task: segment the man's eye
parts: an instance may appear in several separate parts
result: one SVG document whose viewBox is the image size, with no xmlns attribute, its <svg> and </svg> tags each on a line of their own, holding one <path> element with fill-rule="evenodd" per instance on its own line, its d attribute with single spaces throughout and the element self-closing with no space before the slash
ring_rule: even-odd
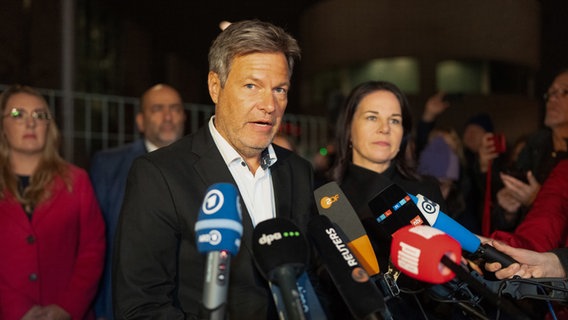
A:
<svg viewBox="0 0 568 320">
<path fill-rule="evenodd" d="M 158 112 L 162 111 L 163 107 L 163 105 L 152 105 L 151 108 L 151 112 Z"/>
<path fill-rule="evenodd" d="M 174 104 L 176 105 L 170 105 L 170 109 L 172 112 L 179 113 L 183 112 L 184 109 L 182 105 L 178 104 Z"/>
<path fill-rule="evenodd" d="M 245 87 L 249 89 L 254 89 L 256 86 L 253 84 L 246 84 Z"/>
</svg>

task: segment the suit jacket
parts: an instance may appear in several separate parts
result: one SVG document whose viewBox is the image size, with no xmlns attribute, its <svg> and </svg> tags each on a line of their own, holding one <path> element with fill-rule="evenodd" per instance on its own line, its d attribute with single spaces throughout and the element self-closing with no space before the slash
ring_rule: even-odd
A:
<svg viewBox="0 0 568 320">
<path fill-rule="evenodd" d="M 107 244 L 106 257 L 104 271 L 100 286 L 95 303 L 95 313 L 97 317 L 104 317 L 108 320 L 113 320 L 112 303 L 112 297 L 111 280 L 113 241 L 124 195 L 128 173 L 134 160 L 147 152 L 143 138 L 120 147 L 97 152 L 93 157 L 91 163 L 90 174 L 94 189 L 105 220 L 107 232 Z"/>
<path fill-rule="evenodd" d="M 197 315 L 202 297 L 203 277 L 205 267 L 204 258 L 196 249 L 194 226 L 207 188 L 214 183 L 225 182 L 236 184 L 210 134 L 207 125 L 194 134 L 186 137 L 169 146 L 143 156 L 134 162 L 129 176 L 115 244 L 114 267 L 114 295 L 115 317 L 120 319 L 133 317 L 159 319 L 176 319 L 193 318 Z M 230 319 L 261 319 L 276 318 L 274 304 L 266 281 L 261 277 L 254 264 L 251 248 L 253 226 L 241 196 L 241 205 L 243 209 L 243 233 L 240 251 L 231 261 L 228 311 Z M 284 149 L 274 146 L 279 161 L 270 167 L 273 183 L 277 216 L 290 219 L 304 231 L 315 208 L 312 191 L 313 179 L 311 166 L 307 161 Z"/>
<path fill-rule="evenodd" d="M 57 304 L 69 313 L 73 319 L 95 319 L 91 308 L 103 267 L 105 246 L 104 223 L 87 174 L 84 170 L 68 165 L 73 190 L 69 191 L 60 176 L 55 178 L 51 189 L 52 195 L 49 200 L 42 202 L 34 209 L 31 221 L 11 193 L 6 192 L 6 196 L 0 202 L 0 269 L 0 319 L 20 319 L 32 306 Z"/>
</svg>

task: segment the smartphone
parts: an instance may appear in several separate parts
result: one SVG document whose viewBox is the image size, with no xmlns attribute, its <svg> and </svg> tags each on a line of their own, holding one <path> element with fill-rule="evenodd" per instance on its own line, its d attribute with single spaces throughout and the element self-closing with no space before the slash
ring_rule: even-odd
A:
<svg viewBox="0 0 568 320">
<path fill-rule="evenodd" d="M 528 183 L 527 175 L 527 171 L 524 171 L 516 169 L 508 169 L 503 172 L 504 173 L 513 177 L 525 183 Z"/>
<path fill-rule="evenodd" d="M 500 133 L 495 133 L 493 136 L 493 140 L 495 151 L 496 152 L 500 154 L 505 153 L 506 151 L 506 139 L 504 134 Z"/>
</svg>

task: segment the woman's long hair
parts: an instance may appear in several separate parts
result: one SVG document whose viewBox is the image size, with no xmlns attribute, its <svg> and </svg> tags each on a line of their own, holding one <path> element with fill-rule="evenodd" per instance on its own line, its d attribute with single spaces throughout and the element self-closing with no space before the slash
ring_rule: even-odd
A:
<svg viewBox="0 0 568 320">
<path fill-rule="evenodd" d="M 395 85 L 391 83 L 383 81 L 369 81 L 360 84 L 352 90 L 347 99 L 336 126 L 336 145 L 337 151 L 336 158 L 336 162 L 333 169 L 333 179 L 338 182 L 342 181 L 347 167 L 352 161 L 353 153 L 351 143 L 351 136 L 352 122 L 355 112 L 363 98 L 372 93 L 378 91 L 387 91 L 393 93 L 399 102 L 401 109 L 403 132 L 403 136 L 399 150 L 392 162 L 396 169 L 403 177 L 414 180 L 420 179 L 411 165 L 407 163 L 406 156 L 406 150 L 409 138 L 411 140 L 412 123 L 412 119 L 407 99 L 399 88 Z"/>
<path fill-rule="evenodd" d="M 33 208 L 38 204 L 50 198 L 51 184 L 56 176 L 61 176 L 64 180 L 69 190 L 71 190 L 71 184 L 69 176 L 67 164 L 60 155 L 58 150 L 60 142 L 60 136 L 59 131 L 54 121 L 50 121 L 47 128 L 46 141 L 42 154 L 40 162 L 36 170 L 32 175 L 28 186 L 23 192 L 19 192 L 18 185 L 18 178 L 12 169 L 10 159 L 10 148 L 4 130 L 4 121 L 0 121 L 0 199 L 6 198 L 6 191 L 14 195 L 17 201 L 26 207 Z M 3 116 L 5 115 L 8 101 L 14 94 L 26 94 L 39 98 L 47 105 L 45 98 L 36 90 L 27 86 L 17 85 L 13 85 L 3 92 L 0 96 L 0 110 Z"/>
</svg>

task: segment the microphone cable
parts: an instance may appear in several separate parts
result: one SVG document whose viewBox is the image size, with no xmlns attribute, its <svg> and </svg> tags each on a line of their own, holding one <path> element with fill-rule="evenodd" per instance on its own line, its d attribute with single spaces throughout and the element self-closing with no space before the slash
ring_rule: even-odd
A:
<svg viewBox="0 0 568 320">
<path fill-rule="evenodd" d="M 541 282 L 528 279 L 521 278 L 517 276 L 517 277 L 511 279 L 503 280 L 499 286 L 498 293 L 497 291 L 498 296 L 502 296 L 506 286 L 512 283 L 516 283 L 527 284 L 532 285 L 536 287 L 538 292 L 543 294 L 543 296 L 539 296 L 531 295 L 530 298 L 532 299 L 545 301 L 551 316 L 554 320 L 557 320 L 557 317 L 552 305 L 552 301 L 546 294 L 546 290 L 544 289 L 566 292 L 568 293 L 568 289 L 564 288 L 554 287 L 556 286 L 546 284 Z"/>
</svg>

